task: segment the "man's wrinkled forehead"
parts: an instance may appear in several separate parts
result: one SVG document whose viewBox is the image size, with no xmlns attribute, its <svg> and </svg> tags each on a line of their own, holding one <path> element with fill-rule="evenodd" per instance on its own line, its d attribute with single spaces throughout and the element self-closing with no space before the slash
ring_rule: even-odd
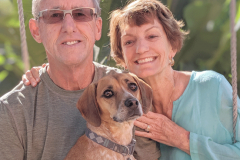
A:
<svg viewBox="0 0 240 160">
<path fill-rule="evenodd" d="M 93 2 L 92 0 L 66 0 L 68 1 L 64 0 L 41 0 L 40 3 L 40 10 L 49 9 L 60 9 L 67 10 L 76 8 L 87 7 L 94 7 Z"/>
</svg>

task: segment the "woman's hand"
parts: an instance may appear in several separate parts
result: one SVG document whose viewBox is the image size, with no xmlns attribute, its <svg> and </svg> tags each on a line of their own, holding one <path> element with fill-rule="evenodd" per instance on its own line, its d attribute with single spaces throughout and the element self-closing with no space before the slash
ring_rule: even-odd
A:
<svg viewBox="0 0 240 160">
<path fill-rule="evenodd" d="M 190 154 L 189 139 L 190 132 L 179 126 L 162 114 L 154 113 L 150 111 L 148 113 L 137 119 L 134 123 L 136 126 L 146 130 L 148 126 L 149 130 L 149 132 L 147 132 L 135 131 L 135 135 L 150 138 L 160 143 L 162 143 L 171 146 L 176 147 L 184 151 L 189 154 Z M 150 127 L 149 129 L 148 124 Z"/>
<path fill-rule="evenodd" d="M 23 82 L 26 86 L 31 85 L 34 87 L 40 82 L 39 71 L 40 69 L 45 67 L 47 64 L 44 63 L 42 66 L 34 67 L 30 69 L 32 70 L 28 70 L 22 77 L 22 80 Z"/>
</svg>

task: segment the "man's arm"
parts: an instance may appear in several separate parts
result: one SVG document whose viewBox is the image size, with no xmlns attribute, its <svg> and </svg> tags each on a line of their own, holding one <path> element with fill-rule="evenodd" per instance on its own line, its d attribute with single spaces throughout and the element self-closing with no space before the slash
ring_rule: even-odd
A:
<svg viewBox="0 0 240 160">
<path fill-rule="evenodd" d="M 23 160 L 24 158 L 24 150 L 22 144 L 18 135 L 16 126 L 12 115 L 8 108 L 4 105 L 2 101 L 0 99 L 0 159 L 3 160 Z"/>
</svg>

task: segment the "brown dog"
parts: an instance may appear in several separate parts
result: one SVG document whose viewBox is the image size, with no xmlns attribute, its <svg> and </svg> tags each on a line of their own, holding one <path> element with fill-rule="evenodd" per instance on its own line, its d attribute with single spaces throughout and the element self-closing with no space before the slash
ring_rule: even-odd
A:
<svg viewBox="0 0 240 160">
<path fill-rule="evenodd" d="M 152 103 L 152 90 L 146 83 L 136 77 L 135 75 L 127 73 L 122 73 L 120 74 L 115 74 L 111 76 L 107 76 L 99 80 L 98 83 L 89 85 L 85 90 L 77 103 L 77 107 L 87 122 L 87 127 L 91 130 L 87 130 L 86 134 L 80 137 L 77 142 L 72 148 L 65 159 L 66 160 L 135 160 L 132 154 L 134 148 L 133 131 L 133 123 L 136 118 L 140 117 L 143 113 L 147 113 Z"/>
</svg>

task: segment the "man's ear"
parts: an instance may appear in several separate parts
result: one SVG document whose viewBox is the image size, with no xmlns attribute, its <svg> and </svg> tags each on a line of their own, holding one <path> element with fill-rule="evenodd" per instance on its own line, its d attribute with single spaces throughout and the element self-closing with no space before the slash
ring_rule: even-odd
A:
<svg viewBox="0 0 240 160">
<path fill-rule="evenodd" d="M 96 20 L 95 36 L 95 38 L 97 41 L 100 40 L 102 32 L 102 18 L 101 17 L 97 17 Z"/>
<path fill-rule="evenodd" d="M 38 24 L 37 20 L 36 20 L 32 18 L 32 19 L 29 20 L 29 28 L 32 35 L 36 42 L 41 43 L 42 41 L 40 36 Z"/>
</svg>

